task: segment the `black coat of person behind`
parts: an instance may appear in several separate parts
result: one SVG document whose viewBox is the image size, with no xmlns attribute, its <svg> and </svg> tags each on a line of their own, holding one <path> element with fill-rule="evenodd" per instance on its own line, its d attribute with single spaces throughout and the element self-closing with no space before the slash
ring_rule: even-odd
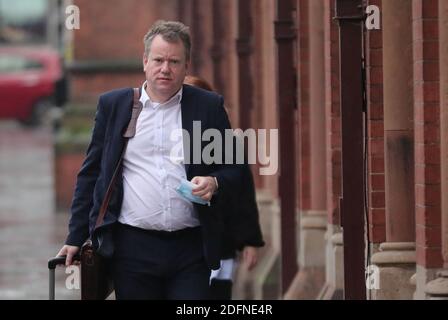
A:
<svg viewBox="0 0 448 320">
<path fill-rule="evenodd" d="M 241 251 L 245 246 L 262 247 L 265 245 L 259 223 L 259 214 L 256 199 L 254 180 L 250 167 L 246 162 L 243 166 L 241 184 L 235 193 L 228 194 L 219 200 L 224 202 L 219 207 L 225 211 L 222 215 L 225 229 L 221 253 L 221 259 L 227 259 L 234 258 L 237 250 Z"/>
</svg>

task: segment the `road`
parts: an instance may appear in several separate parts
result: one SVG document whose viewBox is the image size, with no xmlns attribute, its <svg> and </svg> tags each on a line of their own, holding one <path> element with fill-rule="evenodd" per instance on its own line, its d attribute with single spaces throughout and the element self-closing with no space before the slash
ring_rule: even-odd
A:
<svg viewBox="0 0 448 320">
<path fill-rule="evenodd" d="M 57 253 L 65 238 L 67 230 L 68 213 L 55 213 L 53 181 L 53 136 L 50 128 L 26 129 L 12 121 L 1 121 L 0 125 L 0 299 L 48 299 L 48 278 L 47 259 Z M 56 294 L 56 299 L 79 299 L 80 293 L 78 289 L 68 290 L 65 285 L 67 276 L 63 267 L 57 269 Z"/>
</svg>

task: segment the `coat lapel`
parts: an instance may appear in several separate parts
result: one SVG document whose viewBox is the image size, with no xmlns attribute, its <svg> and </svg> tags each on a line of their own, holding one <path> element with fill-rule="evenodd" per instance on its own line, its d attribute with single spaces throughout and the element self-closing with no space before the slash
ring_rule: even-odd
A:
<svg viewBox="0 0 448 320">
<path fill-rule="evenodd" d="M 193 122 L 195 118 L 196 112 L 196 106 L 194 102 L 193 96 L 189 86 L 184 84 L 183 89 L 181 104 L 182 128 L 188 132 L 190 137 L 190 141 L 184 136 L 183 142 L 184 146 L 185 169 L 188 177 L 190 166 L 192 160 L 193 134 Z"/>
<path fill-rule="evenodd" d="M 123 149 L 124 145 L 125 138 L 123 136 L 126 130 L 128 125 L 131 118 L 133 102 L 133 90 L 131 87 L 129 90 L 121 101 L 117 103 L 115 110 L 116 115 L 115 117 L 116 121 L 114 126 L 115 130 L 112 131 L 113 138 L 109 141 L 115 141 L 116 145 L 112 147 L 115 152 L 113 153 L 116 158 L 113 163 L 116 165 Z"/>
</svg>

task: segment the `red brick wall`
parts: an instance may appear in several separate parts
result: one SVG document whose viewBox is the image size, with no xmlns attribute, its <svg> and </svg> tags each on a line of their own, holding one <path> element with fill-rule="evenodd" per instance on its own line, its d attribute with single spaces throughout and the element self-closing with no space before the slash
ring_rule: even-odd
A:
<svg viewBox="0 0 448 320">
<path fill-rule="evenodd" d="M 309 25 L 308 20 L 309 0 L 298 0 L 297 6 L 298 10 L 297 18 L 298 20 L 298 73 L 299 113 L 298 117 L 299 121 L 299 134 L 298 138 L 299 154 L 299 186 L 298 190 L 299 208 L 302 210 L 308 210 L 311 208 L 310 171 L 310 107 L 309 102 L 310 98 L 309 59 Z"/>
<path fill-rule="evenodd" d="M 327 200 L 328 220 L 329 224 L 340 225 L 339 199 L 341 194 L 341 176 L 342 172 L 341 163 L 341 120 L 340 115 L 339 56 L 339 29 L 336 21 L 333 20 L 335 3 L 333 0 L 324 0 L 324 7 L 325 35 L 325 78 L 326 112 L 326 120 L 327 158 Z"/>
<path fill-rule="evenodd" d="M 123 1 L 119 0 L 101 1 L 76 0 L 72 2 L 80 8 L 80 30 L 74 30 L 73 57 L 74 63 L 89 61 L 98 61 L 103 62 L 109 60 L 118 62 L 123 60 L 141 62 L 144 49 L 143 42 L 143 37 L 155 21 L 159 19 L 172 20 L 177 20 L 178 10 L 177 0 L 167 0 L 163 1 L 151 0 L 146 1 L 134 0 Z M 95 100 L 100 93 L 119 87 L 127 87 L 142 83 L 145 79 L 142 71 L 133 70 L 126 73 L 103 72 L 91 73 L 84 73 L 76 71 L 71 73 L 72 88 L 71 95 L 74 100 Z"/>
<path fill-rule="evenodd" d="M 441 243 L 441 190 L 440 177 L 441 173 L 440 162 L 440 113 L 439 80 L 438 17 L 438 0 L 413 0 L 413 39 L 414 61 L 414 112 L 415 124 L 414 128 L 415 134 L 415 185 L 416 207 L 416 235 L 417 263 L 427 268 L 436 268 L 442 266 Z"/>
<path fill-rule="evenodd" d="M 177 18 L 177 0 L 166 0 L 162 1 L 152 0 L 147 1 L 135 0 L 129 0 L 125 1 L 117 0 L 100 1 L 78 0 L 73 0 L 74 4 L 78 6 L 80 10 L 80 29 L 75 31 L 74 36 L 74 56 L 75 60 L 93 59 L 104 59 L 141 58 L 143 51 L 143 46 L 142 42 L 144 34 L 147 32 L 152 23 L 159 19 L 163 19 L 172 20 Z"/>
<path fill-rule="evenodd" d="M 115 74 L 104 73 L 82 74 L 78 74 L 72 78 L 71 85 L 71 89 L 75 96 L 77 101 L 96 101 L 100 94 L 113 89 L 125 87 L 140 87 L 145 79 L 143 71 L 141 72 L 127 72 Z"/>
<path fill-rule="evenodd" d="M 369 232 L 370 240 L 373 243 L 380 243 L 386 241 L 385 226 L 385 197 L 384 134 L 383 93 L 383 76 L 382 37 L 381 30 L 369 30 L 367 33 L 366 45 L 367 51 L 366 55 L 367 65 L 367 91 L 368 113 L 368 195 Z M 376 5 L 381 8 L 381 0 L 370 0 L 369 5 Z"/>
</svg>

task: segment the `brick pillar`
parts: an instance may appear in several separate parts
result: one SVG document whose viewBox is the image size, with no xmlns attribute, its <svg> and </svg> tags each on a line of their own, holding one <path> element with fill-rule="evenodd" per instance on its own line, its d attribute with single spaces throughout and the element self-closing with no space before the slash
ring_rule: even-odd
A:
<svg viewBox="0 0 448 320">
<path fill-rule="evenodd" d="M 326 148 L 325 129 L 325 88 L 324 49 L 324 39 L 323 0 L 310 1 L 309 11 L 310 15 L 309 30 L 310 34 L 310 126 L 311 152 L 310 156 L 311 164 L 311 209 L 320 215 L 326 214 L 326 156 L 325 152 Z"/>
<path fill-rule="evenodd" d="M 193 16 L 191 28 L 192 44 L 192 53 L 191 57 L 192 61 L 192 68 L 191 73 L 201 77 L 212 83 L 214 79 L 213 74 L 213 64 L 210 55 L 213 44 L 213 18 L 212 11 L 213 13 L 212 1 L 205 1 L 193 0 L 192 8 L 193 10 Z"/>
<path fill-rule="evenodd" d="M 368 30 L 366 38 L 366 62 L 367 102 L 368 106 L 367 110 L 368 132 L 368 177 L 367 181 L 368 197 L 368 234 L 369 238 L 368 249 L 369 258 L 375 253 L 379 251 L 379 245 L 386 240 L 385 223 L 385 192 L 384 139 L 383 86 L 383 38 L 382 29 L 378 30 Z M 369 5 L 377 5 L 382 13 L 382 0 L 369 0 Z M 368 291 L 370 299 L 370 291 Z"/>
<path fill-rule="evenodd" d="M 416 231 L 417 270 L 416 283 L 417 287 L 414 298 L 419 299 L 426 298 L 425 287 L 426 283 L 435 278 L 438 270 L 442 265 L 440 229 L 441 219 L 440 148 L 439 63 L 438 23 L 438 0 L 414 0 L 413 4 L 414 90 L 415 150 L 415 165 Z"/>
<path fill-rule="evenodd" d="M 262 113 L 260 128 L 273 129 L 279 129 L 278 118 L 278 112 L 275 106 L 279 105 L 276 90 L 276 82 L 271 79 L 277 73 L 276 44 L 274 25 L 276 18 L 276 1 L 255 1 L 256 6 L 261 6 L 260 10 L 254 17 L 254 23 L 257 23 L 257 28 L 256 36 L 262 37 L 254 44 L 258 47 L 256 51 L 257 57 L 257 61 L 261 61 L 262 67 L 255 65 L 259 79 L 262 90 L 255 89 L 258 94 L 256 94 L 254 107 L 258 113 Z M 280 257 L 280 211 L 279 204 L 276 198 L 278 195 L 278 175 L 271 176 L 260 176 L 260 186 L 263 190 L 263 193 L 259 193 L 260 199 L 265 199 L 259 202 L 260 216 L 264 238 L 267 243 L 265 256 L 260 261 L 255 275 L 254 298 L 257 299 L 261 298 L 265 299 L 270 297 L 276 299 L 281 296 L 280 291 Z M 269 210 L 262 210 L 263 207 Z"/>
<path fill-rule="evenodd" d="M 309 0 L 300 0 L 298 3 L 298 32 L 299 36 L 298 47 L 298 53 L 299 57 L 298 62 L 299 71 L 298 80 L 299 85 L 298 89 L 299 95 L 299 99 L 298 103 L 299 107 L 299 164 L 300 168 L 299 175 L 300 178 L 298 192 L 299 190 L 299 207 L 300 211 L 308 210 L 311 208 L 310 189 L 310 119 L 309 84 L 309 24 L 309 14 L 308 12 Z"/>
<path fill-rule="evenodd" d="M 326 206 L 326 183 L 325 96 L 324 41 L 324 0 L 313 0 L 311 1 L 298 1 L 299 16 L 304 19 L 299 27 L 299 32 L 307 35 L 301 34 L 299 42 L 301 52 L 307 60 L 303 61 L 299 58 L 299 72 L 304 74 L 305 78 L 301 79 L 301 88 L 307 92 L 299 91 L 304 96 L 300 98 L 301 102 L 305 102 L 305 110 L 300 105 L 301 113 L 301 119 L 299 127 L 301 131 L 301 147 L 300 160 L 302 164 L 300 173 L 302 192 L 301 197 L 309 196 L 308 201 L 300 204 L 300 227 L 299 252 L 298 261 L 300 269 L 288 294 L 288 298 L 303 299 L 313 299 L 317 297 L 325 282 L 325 254 Z"/>
<path fill-rule="evenodd" d="M 272 22 L 267 22 L 262 11 L 266 10 L 261 1 L 253 1 L 251 4 L 251 12 L 253 12 L 253 23 L 254 27 L 253 47 L 254 56 L 251 61 L 252 65 L 253 91 L 253 108 L 250 112 L 250 117 L 252 128 L 267 128 L 261 126 L 266 116 L 277 118 L 275 113 L 275 109 L 271 109 L 271 114 L 265 115 L 262 111 L 264 102 L 263 91 L 263 78 L 266 74 L 264 54 L 263 51 L 263 35 L 264 29 L 255 26 L 260 26 L 267 23 L 267 27 L 271 27 L 273 30 Z M 252 170 L 258 173 L 263 166 L 258 163 L 252 166 Z M 256 183 L 261 183 L 263 176 L 255 175 Z M 275 61 L 274 56 L 269 57 Z M 275 175 L 271 175 L 270 178 L 275 177 Z M 222 1 L 229 2 L 226 0 L 220 0 Z M 260 66 L 265 66 L 265 67 L 258 67 Z"/>
<path fill-rule="evenodd" d="M 326 283 L 319 295 L 319 299 L 342 299 L 343 295 L 343 260 L 342 231 L 340 225 L 340 218 L 339 203 L 341 195 L 341 128 L 339 79 L 340 75 L 339 70 L 339 32 L 337 23 L 332 19 L 334 15 L 335 5 L 335 0 L 324 0 L 324 7 L 325 69 L 325 102 L 326 124 L 326 140 L 327 146 L 326 151 L 327 161 L 326 165 L 327 169 L 327 231 L 325 235 L 326 247 L 326 261 L 325 266 L 326 270 L 325 279 Z"/>
<path fill-rule="evenodd" d="M 380 245 L 380 252 L 375 253 L 372 258 L 372 263 L 379 267 L 379 288 L 375 288 L 372 292 L 372 299 L 411 299 L 415 288 L 411 284 L 409 280 L 415 272 L 415 243 L 414 200 L 414 178 L 412 169 L 414 165 L 413 156 L 413 138 L 412 58 L 412 33 L 408 32 L 412 21 L 412 0 L 383 1 L 383 68 L 384 100 L 385 170 L 386 242 Z M 399 10 L 401 15 L 395 15 Z"/>
<path fill-rule="evenodd" d="M 297 26 L 297 73 L 296 77 L 297 81 L 297 139 L 297 175 L 298 179 L 297 184 L 298 185 L 297 192 L 297 225 L 299 229 L 297 236 L 298 259 L 300 259 L 300 229 L 301 213 L 310 208 L 310 174 L 309 170 L 310 164 L 310 156 L 309 151 L 310 147 L 309 136 L 309 36 L 308 31 L 309 25 L 308 10 L 309 0 L 301 0 L 297 2 L 296 24 Z M 300 261 L 299 263 L 299 273 L 300 271 Z"/>
<path fill-rule="evenodd" d="M 443 0 L 439 0 L 439 25 L 440 61 L 440 96 L 441 100 L 440 104 L 441 108 L 441 128 L 442 168 L 442 194 L 448 194 L 448 2 Z M 442 251 L 444 266 L 444 268 L 448 268 L 448 197 L 442 197 Z"/>
<path fill-rule="evenodd" d="M 326 136 L 325 115 L 325 77 L 324 44 L 324 0 L 314 0 L 309 2 L 309 51 L 310 63 L 309 65 L 310 83 L 310 167 L 311 203 L 309 212 L 304 211 L 301 218 L 301 249 L 299 261 L 302 267 L 307 267 L 316 268 L 315 272 L 322 272 L 325 264 L 325 250 L 324 235 L 326 228 Z M 316 285 L 324 285 L 316 283 Z"/>
<path fill-rule="evenodd" d="M 440 80 L 440 100 L 441 114 L 440 118 L 441 134 L 441 179 L 441 194 L 446 195 L 448 191 L 448 2 L 444 0 L 439 0 L 439 36 Z M 441 201 L 442 207 L 442 213 L 441 238 L 443 266 L 445 270 L 439 273 L 438 278 L 428 283 L 425 288 L 426 293 L 430 299 L 448 299 L 448 198 L 442 195 Z"/>
<path fill-rule="evenodd" d="M 276 43 L 274 31 L 274 23 L 276 15 L 275 1 L 254 1 L 261 6 L 260 13 L 255 19 L 258 31 L 257 34 L 260 38 L 257 42 L 257 62 L 255 62 L 260 64 L 254 66 L 257 71 L 258 83 L 255 89 L 255 108 L 261 108 L 262 112 L 257 109 L 256 113 L 262 113 L 263 116 L 257 115 L 260 124 L 260 128 L 271 129 L 278 129 L 278 112 L 274 106 L 278 105 L 278 98 L 276 94 L 277 81 L 273 81 L 273 75 L 277 73 L 276 51 Z M 272 195 L 278 196 L 278 179 L 276 175 L 267 175 L 265 176 L 260 176 L 260 186 Z M 263 67 L 258 66 L 261 64 Z"/>
<path fill-rule="evenodd" d="M 383 57 L 382 30 L 369 30 L 367 33 L 366 46 L 367 70 L 367 89 L 368 117 L 368 179 L 369 229 L 370 247 L 372 252 L 378 251 L 379 244 L 386 240 L 385 231 L 385 195 L 384 158 L 383 92 Z M 382 0 L 370 0 L 368 4 L 377 6 L 382 9 Z"/>
</svg>

